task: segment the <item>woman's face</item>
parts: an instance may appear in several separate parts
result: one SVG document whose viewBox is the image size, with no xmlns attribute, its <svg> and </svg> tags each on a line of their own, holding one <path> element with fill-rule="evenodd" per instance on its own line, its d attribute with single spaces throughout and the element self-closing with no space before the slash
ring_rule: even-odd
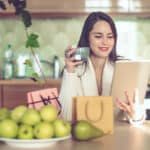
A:
<svg viewBox="0 0 150 150">
<path fill-rule="evenodd" d="M 90 31 L 89 36 L 89 44 L 92 52 L 91 54 L 97 57 L 105 58 L 108 57 L 114 46 L 115 42 L 114 36 L 110 26 L 106 21 L 99 21 L 95 23 L 92 30 Z"/>
</svg>

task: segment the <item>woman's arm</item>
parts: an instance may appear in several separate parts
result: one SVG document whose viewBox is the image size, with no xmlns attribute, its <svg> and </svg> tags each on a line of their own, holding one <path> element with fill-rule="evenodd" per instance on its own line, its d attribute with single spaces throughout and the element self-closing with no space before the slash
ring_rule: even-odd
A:
<svg viewBox="0 0 150 150">
<path fill-rule="evenodd" d="M 70 73 L 65 69 L 64 69 L 62 81 L 59 97 L 60 102 L 62 106 L 62 116 L 64 119 L 71 120 L 72 118 L 72 99 L 74 96 L 78 96 L 78 94 L 81 89 L 80 87 L 81 87 L 79 78 L 77 77 L 77 73 Z"/>
<path fill-rule="evenodd" d="M 60 95 L 59 96 L 60 102 L 62 106 L 62 114 L 63 118 L 68 119 L 66 120 L 71 120 L 72 116 L 72 99 L 74 96 L 78 96 L 79 91 L 81 91 L 81 83 L 79 78 L 76 72 L 76 68 L 77 66 L 82 64 L 84 62 L 80 61 L 76 61 L 75 57 L 73 56 L 74 52 L 75 54 L 76 48 L 72 48 L 70 45 L 65 52 L 65 68 L 63 74 L 62 82 L 60 91 Z"/>
</svg>

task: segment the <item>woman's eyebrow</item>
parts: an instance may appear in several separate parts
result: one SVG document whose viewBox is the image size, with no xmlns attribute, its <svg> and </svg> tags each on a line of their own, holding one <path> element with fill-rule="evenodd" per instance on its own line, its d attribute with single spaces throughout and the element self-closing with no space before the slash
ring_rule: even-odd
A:
<svg viewBox="0 0 150 150">
<path fill-rule="evenodd" d="M 115 34 L 111 33 L 108 33 L 108 35 L 113 36 Z"/>
<path fill-rule="evenodd" d="M 92 32 L 92 34 L 100 34 L 100 35 L 104 33 L 98 32 Z"/>
<path fill-rule="evenodd" d="M 92 34 L 98 35 L 102 35 L 104 33 L 98 32 L 92 32 Z M 107 33 L 107 35 L 113 35 L 113 33 Z"/>
</svg>

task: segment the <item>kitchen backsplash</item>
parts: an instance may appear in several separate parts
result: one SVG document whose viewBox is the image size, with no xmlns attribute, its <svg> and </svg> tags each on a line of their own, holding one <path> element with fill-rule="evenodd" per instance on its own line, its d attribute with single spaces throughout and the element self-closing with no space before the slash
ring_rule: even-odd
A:
<svg viewBox="0 0 150 150">
<path fill-rule="evenodd" d="M 40 48 L 36 49 L 35 50 L 39 60 L 45 60 L 52 64 L 54 56 L 58 56 L 59 58 L 61 70 L 64 65 L 64 51 L 68 45 L 76 45 L 79 39 L 85 17 L 75 17 L 73 18 L 54 18 L 40 19 L 40 18 L 32 20 L 32 25 L 30 31 L 38 34 L 39 38 Z M 114 18 L 117 26 L 118 32 L 118 46 L 117 46 L 119 54 L 130 58 L 136 58 L 140 57 L 150 59 L 150 32 L 149 28 L 150 20 L 146 19 L 137 19 L 133 18 L 129 19 L 125 18 Z M 14 52 L 16 62 L 20 58 L 22 59 L 28 57 L 30 50 L 25 48 L 25 44 L 26 38 L 23 24 L 20 20 L 8 18 L 1 18 L 0 23 L 0 67 L 1 73 L 3 70 L 3 62 L 4 52 L 8 44 L 12 44 L 12 48 Z M 49 63 L 42 64 L 43 72 L 48 76 L 52 76 L 53 70 Z M 24 63 L 20 61 L 19 63 Z"/>
</svg>

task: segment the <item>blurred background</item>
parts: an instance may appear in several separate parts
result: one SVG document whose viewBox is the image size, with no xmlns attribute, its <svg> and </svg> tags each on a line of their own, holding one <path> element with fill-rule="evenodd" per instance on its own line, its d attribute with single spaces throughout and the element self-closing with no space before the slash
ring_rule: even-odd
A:
<svg viewBox="0 0 150 150">
<path fill-rule="evenodd" d="M 118 54 L 131 59 L 150 59 L 150 29 L 149 31 L 150 23 L 150 0 L 74 0 L 26 0 L 27 4 L 26 8 L 30 13 L 32 17 L 32 25 L 29 29 L 29 33 L 34 33 L 39 36 L 38 40 L 41 47 L 34 49 L 36 57 L 46 77 L 46 82 L 39 80 L 45 84 L 40 84 L 29 79 L 26 74 L 26 71 L 33 72 L 23 64 L 27 58 L 33 62 L 34 71 L 38 73 L 42 79 L 42 76 L 36 62 L 31 53 L 31 49 L 24 47 L 27 39 L 24 25 L 20 17 L 16 16 L 14 8 L 10 5 L 6 4 L 7 8 L 5 11 L 0 9 L 0 107 L 4 107 L 13 108 L 18 105 L 27 103 L 27 93 L 31 91 L 47 87 L 52 88 L 57 88 L 59 93 L 61 82 L 61 72 L 64 66 L 64 52 L 67 46 L 72 45 L 77 45 L 84 22 L 89 13 L 95 11 L 102 11 L 108 13 L 114 20 L 116 24 L 118 33 L 117 50 Z M 145 99 L 145 105 L 148 111 L 150 104 L 150 82 L 149 80 Z M 8 2 L 7 0 L 3 2 Z"/>
<path fill-rule="evenodd" d="M 135 59 L 137 58 L 150 59 L 150 32 L 149 28 L 150 24 L 150 0 L 75 0 L 77 1 L 69 0 L 57 0 L 53 1 L 45 0 L 42 1 L 38 0 L 27 0 L 27 9 L 31 12 L 32 16 L 32 25 L 30 31 L 39 34 L 39 39 L 40 47 L 36 50 L 36 54 L 39 60 L 41 65 L 44 72 L 47 77 L 54 77 L 54 63 L 58 63 L 59 67 L 59 70 L 62 70 L 64 63 L 64 51 L 68 45 L 76 45 L 80 36 L 80 35 L 84 21 L 88 14 L 93 11 L 103 11 L 107 13 L 112 16 L 115 21 L 117 27 L 118 33 L 118 38 L 117 49 L 119 54 L 128 58 Z M 15 71 L 14 78 L 20 78 L 24 77 L 25 71 L 24 64 L 24 60 L 28 58 L 32 58 L 32 55 L 30 54 L 30 50 L 25 48 L 26 34 L 22 23 L 19 18 L 15 17 L 13 8 L 9 6 L 5 12 L 0 10 L 0 64 L 1 79 L 4 75 L 4 61 L 5 57 L 13 57 L 14 62 L 14 66 Z M 9 48 L 10 46 L 14 54 L 6 54 L 6 52 Z M 38 69 L 35 62 L 35 70 L 38 71 Z M 5 56 L 10 55 L 12 56 Z"/>
</svg>

